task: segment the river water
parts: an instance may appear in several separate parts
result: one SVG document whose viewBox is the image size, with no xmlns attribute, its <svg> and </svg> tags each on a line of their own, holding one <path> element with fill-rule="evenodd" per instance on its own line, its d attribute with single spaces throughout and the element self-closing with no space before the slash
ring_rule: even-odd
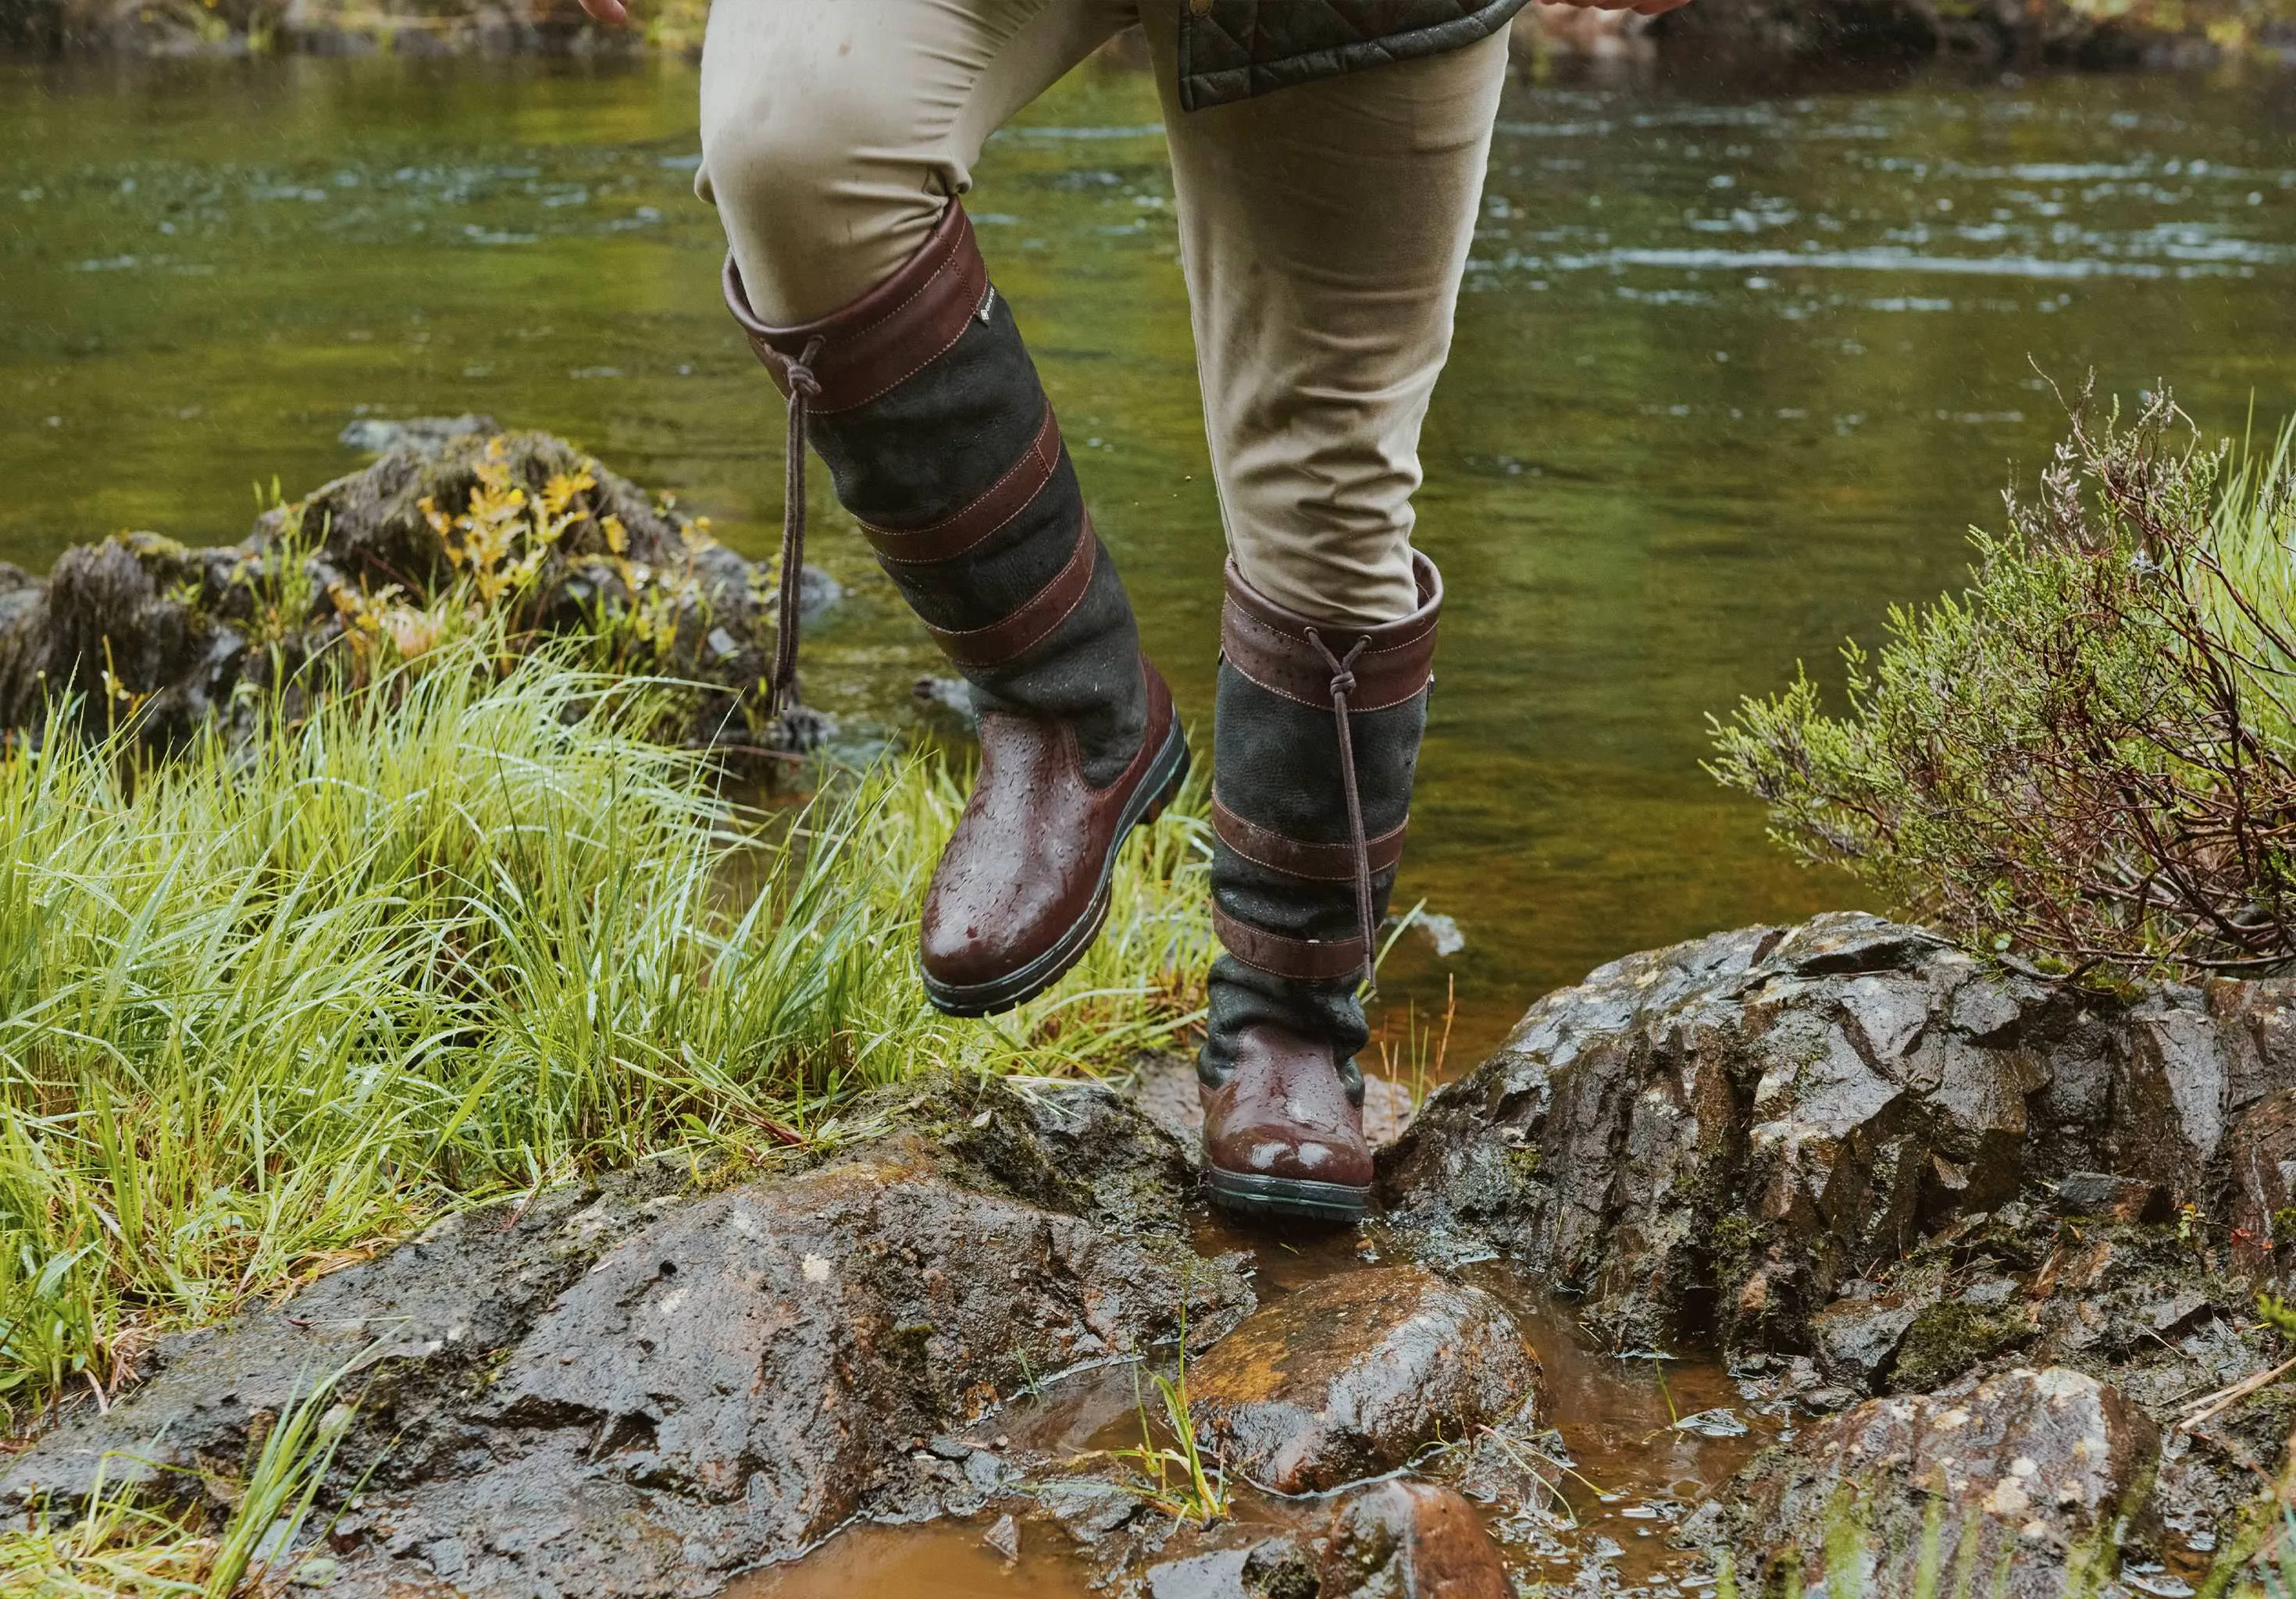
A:
<svg viewBox="0 0 2296 1599">
<path fill-rule="evenodd" d="M 1452 601 L 1403 897 L 1456 919 L 1466 947 L 1446 963 L 1415 939 L 1397 955 L 1388 992 L 1428 1012 L 1458 987 L 1457 1054 L 1487 1046 L 1532 996 L 1623 951 L 1850 900 L 1850 884 L 1792 869 L 1764 842 L 1758 808 L 1718 791 L 1700 771 L 1706 715 L 1784 682 L 1800 659 L 1830 676 L 1844 635 L 1875 636 L 1885 607 L 1948 586 L 2014 466 L 2033 472 L 2060 431 L 2052 381 L 2129 391 L 2164 378 L 2211 430 L 2296 407 L 2296 95 L 2283 77 L 1931 78 L 1737 94 L 1660 84 L 1517 86 L 1507 96 L 1454 359 L 1428 426 L 1422 541 L 1448 573 Z M 135 525 L 201 542 L 241 534 L 255 483 L 299 492 L 360 462 L 335 436 L 355 416 L 476 411 L 566 433 L 639 482 L 673 491 L 744 550 L 767 550 L 778 513 L 777 406 L 717 303 L 715 217 L 693 197 L 695 76 L 690 65 L 303 60 L 90 67 L 0 65 L 0 557 L 38 570 L 66 544 Z M 1139 72 L 1091 68 L 1064 83 L 992 145 L 972 202 L 994 270 L 1034 341 L 1104 536 L 1136 588 L 1148 641 L 1200 726 L 1209 715 L 1220 560 L 1152 84 Z M 935 660 L 835 517 L 816 549 L 857 599 L 808 639 L 811 694 L 865 731 Z"/>
<path fill-rule="evenodd" d="M 1837 644 L 1956 580 L 1970 523 L 1997 523 L 2001 487 L 2045 462 L 2063 415 L 2051 381 L 2130 393 L 2165 379 L 2212 433 L 2296 410 L 2296 94 L 2281 77 L 1971 78 L 1929 77 L 1736 92 L 1662 82 L 1516 85 L 1506 99 L 1454 360 L 1427 430 L 1422 542 L 1448 573 L 1451 603 L 1403 898 L 1455 918 L 1466 946 L 1447 960 L 1415 939 L 1397 954 L 1386 993 L 1423 1021 L 1457 990 L 1452 1070 L 1472 1061 L 1536 994 L 1618 954 L 1726 926 L 1855 902 L 1846 882 L 1797 873 L 1764 842 L 1759 812 L 1702 775 L 1706 716 L 1789 678 L 1798 660 L 1838 683 Z M 767 552 L 779 512 L 778 406 L 716 301 L 716 222 L 693 197 L 695 76 L 688 64 L 304 61 L 0 67 L 0 557 L 38 570 L 65 545 L 133 525 L 203 543 L 236 538 L 274 478 L 291 495 L 362 463 L 336 436 L 356 418 L 473 411 L 565 433 L 638 482 L 673 492 L 741 549 Z M 1200 726 L 1210 709 L 1220 561 L 1152 85 L 1136 72 L 1092 67 L 1063 84 L 993 144 L 971 203 L 994 270 L 1034 342 L 1104 537 L 1134 585 L 1147 640 Z M 1732 1402 L 1710 1365 L 1676 1368 L 1673 1389 L 1585 1352 L 1551 1318 L 1539 1324 L 1558 1421 L 1580 1467 L 1620 1496 L 1578 1503 L 1590 1529 L 1638 1495 L 1693 1496 L 1752 1447 L 1664 1444 L 1674 1407 Z M 815 553 L 854 593 L 808 639 L 809 692 L 859 740 L 906 717 L 906 685 L 936 660 L 824 498 Z M 1075 1588 L 1079 1570 L 1034 1542 L 1016 1574 L 960 1529 L 849 1538 L 760 1595 Z M 1094 1423 L 1122 1429 L 1128 1399 Z"/>
</svg>

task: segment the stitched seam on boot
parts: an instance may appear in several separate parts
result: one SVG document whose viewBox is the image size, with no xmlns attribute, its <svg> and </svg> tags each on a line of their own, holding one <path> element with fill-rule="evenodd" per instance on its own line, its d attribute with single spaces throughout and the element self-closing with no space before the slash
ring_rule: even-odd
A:
<svg viewBox="0 0 2296 1599">
<path fill-rule="evenodd" d="M 922 539 L 960 522 L 978 506 L 989 501 L 1033 462 L 1042 462 L 1045 476 L 1037 491 L 1001 519 L 955 550 L 928 557 L 906 557 L 876 550 L 880 560 L 902 566 L 924 567 L 958 559 L 1005 527 L 1033 505 L 1057 472 L 1062 442 L 1054 414 L 1047 401 L 1044 422 L 1022 455 L 993 484 L 956 512 L 924 527 L 908 529 L 891 529 L 864 521 L 860 524 L 865 534 L 894 539 Z M 1049 450 L 1045 447 L 1048 434 L 1052 442 Z"/>
</svg>

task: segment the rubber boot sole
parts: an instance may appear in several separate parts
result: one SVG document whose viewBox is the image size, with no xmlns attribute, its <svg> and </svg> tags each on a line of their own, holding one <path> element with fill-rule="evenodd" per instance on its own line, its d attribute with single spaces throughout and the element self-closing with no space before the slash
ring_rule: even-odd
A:
<svg viewBox="0 0 2296 1599">
<path fill-rule="evenodd" d="M 1008 1012 L 1051 988 L 1083 956 L 1099 935 L 1108 914 L 1113 874 L 1120 849 L 1133 830 L 1157 819 L 1176 796 L 1189 770 L 1191 757 L 1177 716 L 1173 718 L 1163 748 L 1126 805 L 1103 860 L 1095 893 L 1085 914 L 1065 930 L 1052 947 L 1018 970 L 986 983 L 962 985 L 944 983 L 920 970 L 929 1000 L 945 1014 L 967 1018 L 985 1017 Z"/>
<path fill-rule="evenodd" d="M 1342 1224 L 1358 1221 L 1368 1209 L 1368 1187 L 1228 1171 L 1218 1167 L 1208 1167 L 1210 1196 L 1215 1205 L 1244 1219 L 1281 1217 Z"/>
</svg>

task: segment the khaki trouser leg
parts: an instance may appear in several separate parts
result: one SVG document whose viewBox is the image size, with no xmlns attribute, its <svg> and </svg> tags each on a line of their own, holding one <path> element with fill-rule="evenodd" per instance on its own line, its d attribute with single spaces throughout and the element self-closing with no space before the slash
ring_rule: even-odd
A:
<svg viewBox="0 0 2296 1599">
<path fill-rule="evenodd" d="M 1247 580 L 1270 599 L 1313 618 L 1374 624 L 1407 615 L 1415 603 L 1409 554 L 1421 424 L 1450 343 L 1455 304 L 1473 228 L 1506 57 L 1503 37 L 1440 56 L 1382 67 L 1190 114 L 1177 109 L 1172 68 L 1178 0 L 716 0 L 702 56 L 701 195 L 718 205 L 754 310 L 769 322 L 797 323 L 828 314 L 891 275 L 923 242 L 951 198 L 967 193 L 981 147 L 993 131 L 1136 16 L 1159 55 L 1208 430 L 1230 546 Z"/>
<path fill-rule="evenodd" d="M 1473 231 L 1507 55 L 1503 34 L 1459 52 L 1366 70 L 1193 113 L 1177 108 L 1173 68 L 1176 0 L 1145 0 L 1141 8 L 1158 55 L 1210 448 L 1232 553 L 1248 582 L 1270 599 L 1311 618 L 1373 625 L 1405 617 L 1417 603 L 1409 557 L 1421 425 L 1451 340 L 1456 300 Z"/>
<path fill-rule="evenodd" d="M 950 199 L 967 193 L 982 144 L 997 127 L 1135 18 L 1137 0 L 715 0 L 706 32 L 701 91 L 703 156 L 695 188 L 719 208 L 753 310 L 769 323 L 791 324 L 823 316 L 888 278 L 922 245 Z"/>
</svg>

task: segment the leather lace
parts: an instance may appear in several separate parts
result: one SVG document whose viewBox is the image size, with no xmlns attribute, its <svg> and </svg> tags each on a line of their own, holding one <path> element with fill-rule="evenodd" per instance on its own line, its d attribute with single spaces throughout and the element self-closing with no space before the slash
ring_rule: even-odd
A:
<svg viewBox="0 0 2296 1599">
<path fill-rule="evenodd" d="M 800 356 L 784 363 L 784 375 L 788 390 L 784 518 L 780 553 L 775 649 L 768 688 L 767 715 L 780 716 L 793 706 L 801 619 L 804 547 L 807 525 L 807 459 L 811 402 L 819 397 L 823 388 L 812 367 L 824 348 L 825 340 L 817 334 L 808 341 Z"/>
<path fill-rule="evenodd" d="M 1371 643 L 1369 636 L 1360 637 L 1344 657 L 1335 654 L 1315 628 L 1308 627 L 1305 635 L 1324 659 L 1332 674 L 1328 686 L 1333 714 L 1353 859 L 1356 898 L 1363 951 L 1362 981 L 1375 987 L 1374 936 L 1371 866 L 1352 744 L 1349 701 L 1357 685 L 1353 668 Z"/>
</svg>

